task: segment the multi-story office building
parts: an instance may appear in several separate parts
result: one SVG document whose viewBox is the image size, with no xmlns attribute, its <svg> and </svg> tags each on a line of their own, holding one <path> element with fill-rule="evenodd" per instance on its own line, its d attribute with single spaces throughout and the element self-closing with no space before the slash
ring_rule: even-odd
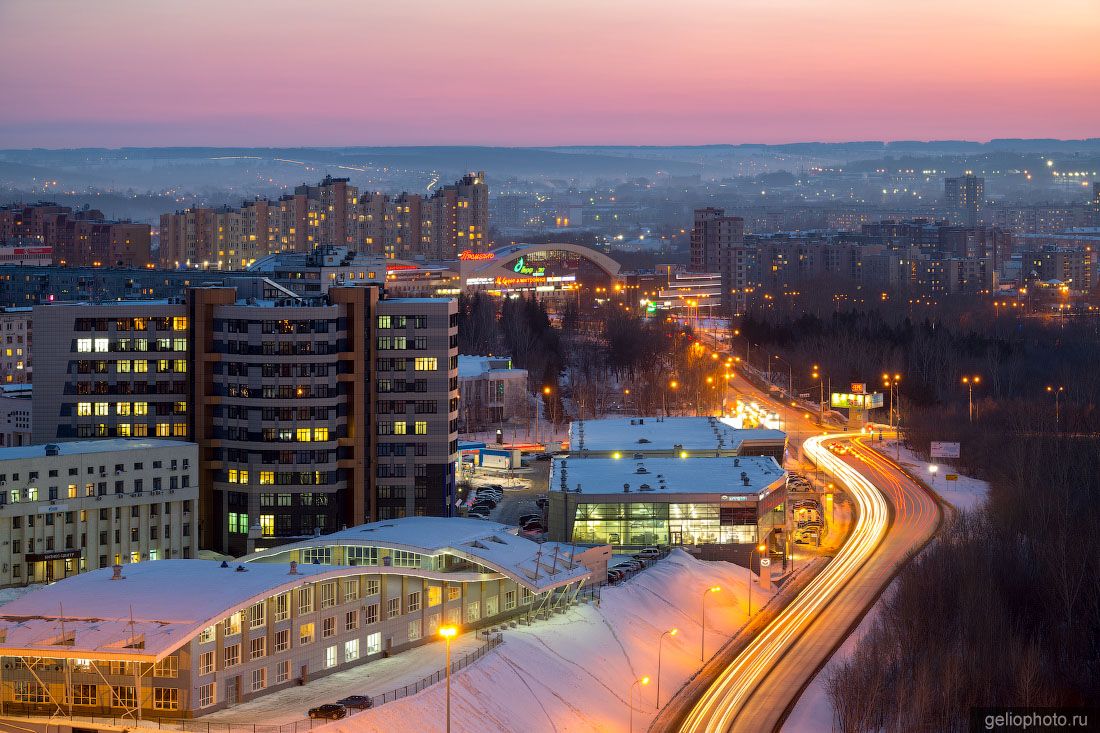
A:
<svg viewBox="0 0 1100 733">
<path fill-rule="evenodd" d="M 0 585 L 49 582 L 87 570 L 140 561 L 192 557 L 196 551 L 195 510 L 198 497 L 197 445 L 178 441 L 113 439 L 0 448 L 0 531 L 5 539 L 0 545 Z"/>
<path fill-rule="evenodd" d="M 406 193 L 392 197 L 379 193 L 361 192 L 346 179 L 327 177 L 317 185 L 302 185 L 276 201 L 261 199 L 244 202 L 240 208 L 196 208 L 161 215 L 159 259 L 161 266 L 171 268 L 240 269 L 269 254 L 284 252 L 308 252 L 318 245 L 342 247 L 390 259 L 414 258 L 455 259 L 461 250 L 485 251 L 489 244 L 488 188 L 482 171 L 435 190 L 430 196 Z"/>
<path fill-rule="evenodd" d="M 267 280 L 261 296 L 272 290 L 279 298 L 242 297 L 234 287 L 191 288 L 185 297 L 161 301 L 42 306 L 35 309 L 36 327 L 54 335 L 40 353 L 34 405 L 34 437 L 37 442 L 83 438 L 153 437 L 195 441 L 200 445 L 201 546 L 241 554 L 254 542 L 269 545 L 374 519 L 422 514 L 447 515 L 453 502 L 457 435 L 457 305 L 450 299 L 380 299 L 380 287 L 330 287 L 321 297 L 301 298 Z M 261 514 L 271 521 L 256 526 Z"/>
<path fill-rule="evenodd" d="M 149 225 L 125 221 L 106 221 L 102 212 L 93 209 L 74 211 L 69 207 L 46 202 L 41 202 L 30 206 L 16 205 L 0 208 L 0 241 L 17 238 L 21 240 L 35 242 L 52 249 L 53 262 L 65 265 L 103 267 L 146 267 L 151 265 L 151 233 Z"/>
<path fill-rule="evenodd" d="M 959 177 L 948 177 L 944 179 L 944 185 L 945 207 L 965 226 L 974 227 L 980 223 L 982 211 L 984 206 L 984 178 L 967 174 Z"/>
<path fill-rule="evenodd" d="M 203 560 L 144 563 L 86 573 L 33 592 L 1 608 L 0 660 L 5 671 L 0 703 L 7 712 L 41 715 L 56 713 L 55 700 L 65 700 L 76 715 L 128 716 L 147 719 L 194 717 L 292 688 L 432 641 L 443 624 L 474 630 L 529 612 L 548 613 L 571 603 L 582 584 L 592 576 L 584 554 L 567 545 L 534 543 L 500 524 L 468 519 L 411 518 L 355 527 L 326 538 L 309 540 L 226 564 Z"/>
</svg>

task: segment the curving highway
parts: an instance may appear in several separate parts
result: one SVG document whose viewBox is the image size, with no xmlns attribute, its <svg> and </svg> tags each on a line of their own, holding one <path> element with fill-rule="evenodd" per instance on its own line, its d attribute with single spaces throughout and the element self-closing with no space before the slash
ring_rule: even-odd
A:
<svg viewBox="0 0 1100 733">
<path fill-rule="evenodd" d="M 815 463 L 843 483 L 859 512 L 849 538 L 829 565 L 767 626 L 717 678 L 684 720 L 681 730 L 689 732 L 747 731 L 775 731 L 811 679 L 876 599 L 901 564 L 936 532 L 941 518 L 939 503 L 891 461 L 863 444 L 859 432 L 809 437 L 804 443 L 804 452 Z M 826 445 L 835 440 L 847 440 L 853 449 L 844 458 L 831 452 Z"/>
</svg>

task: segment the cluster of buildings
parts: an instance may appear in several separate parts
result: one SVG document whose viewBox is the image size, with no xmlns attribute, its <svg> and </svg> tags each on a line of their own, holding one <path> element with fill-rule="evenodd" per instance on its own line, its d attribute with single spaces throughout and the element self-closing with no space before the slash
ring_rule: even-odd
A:
<svg viewBox="0 0 1100 733">
<path fill-rule="evenodd" d="M 144 268 L 153 266 L 151 251 L 151 229 L 148 224 L 107 220 L 101 211 L 90 209 L 75 211 L 70 207 L 41 202 L 36 204 L 0 206 L 0 265 L 11 264 Z"/>
<path fill-rule="evenodd" d="M 346 178 L 327 177 L 315 186 L 303 185 L 276 200 L 260 199 L 246 201 L 239 207 L 197 207 L 161 215 L 158 265 L 168 269 L 242 269 L 268 255 L 281 252 L 308 252 L 320 245 L 341 247 L 387 259 L 420 259 L 452 260 L 462 251 L 482 252 L 489 248 L 489 193 L 484 172 L 466 174 L 452 185 L 440 186 L 427 195 L 404 192 L 395 196 L 382 193 L 361 191 Z"/>
<path fill-rule="evenodd" d="M 429 642 L 443 624 L 476 630 L 522 614 L 547 611 L 573 602 L 582 584 L 606 570 L 606 561 L 589 560 L 579 549 L 554 543 L 540 544 L 516 535 L 516 529 L 476 519 L 412 517 L 354 527 L 229 561 L 181 559 L 121 564 L 84 573 L 35 591 L 0 608 L 0 657 L 4 671 L 0 702 L 5 713 L 129 718 L 133 720 L 196 717 L 292 687 Z M 172 506 L 171 527 L 187 521 L 185 508 Z M 107 512 L 107 527 L 112 521 L 111 505 L 74 511 Z M 126 517 L 124 524 L 146 525 Z"/>
</svg>

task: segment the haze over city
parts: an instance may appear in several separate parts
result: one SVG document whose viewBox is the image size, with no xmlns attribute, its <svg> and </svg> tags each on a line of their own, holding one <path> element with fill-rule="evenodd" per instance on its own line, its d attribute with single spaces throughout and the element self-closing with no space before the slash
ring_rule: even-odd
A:
<svg viewBox="0 0 1100 733">
<path fill-rule="evenodd" d="M 0 731 L 31 733 L 968 733 L 1100 730 L 1100 20 L 1097 0 L 681 0 L 471 0 L 467 3 L 255 0 L 0 0 Z"/>
</svg>

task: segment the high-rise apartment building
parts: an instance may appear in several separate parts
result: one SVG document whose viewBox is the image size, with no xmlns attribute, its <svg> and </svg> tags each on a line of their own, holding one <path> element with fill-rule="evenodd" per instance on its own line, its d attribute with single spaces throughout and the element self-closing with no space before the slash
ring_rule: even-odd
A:
<svg viewBox="0 0 1100 733">
<path fill-rule="evenodd" d="M 984 178 L 968 175 L 958 177 L 948 177 L 944 179 L 945 206 L 959 222 L 968 227 L 974 227 L 979 224 L 984 203 Z"/>
<path fill-rule="evenodd" d="M 102 212 L 92 209 L 74 211 L 70 207 L 44 202 L 28 206 L 17 205 L 0 208 L 0 241 L 17 238 L 21 241 L 35 242 L 52 248 L 53 261 L 60 265 L 109 267 L 146 267 L 151 265 L 151 234 L 149 225 L 125 221 L 106 220 Z"/>
<path fill-rule="evenodd" d="M 405 192 L 393 197 L 380 193 L 361 192 L 346 179 L 327 177 L 316 186 L 303 185 L 274 201 L 260 199 L 244 202 L 240 208 L 193 208 L 161 216 L 159 262 L 167 268 L 240 269 L 266 255 L 284 252 L 308 252 L 318 245 L 343 247 L 392 259 L 423 257 L 431 259 L 454 259 L 463 250 L 486 251 L 489 245 L 488 189 L 483 171 L 464 176 L 453 184 L 438 188 L 429 196 Z"/>
<path fill-rule="evenodd" d="M 191 288 L 184 298 L 166 300 L 36 307 L 35 328 L 53 334 L 38 358 L 47 366 L 35 376 L 33 434 L 36 442 L 153 436 L 199 443 L 201 546 L 238 555 L 249 550 L 251 541 L 263 547 L 368 521 L 411 515 L 448 515 L 454 500 L 458 399 L 456 302 L 448 299 L 384 299 L 378 287 L 332 287 L 319 297 L 248 298 L 229 287 Z"/>
<path fill-rule="evenodd" d="M 752 269 L 751 254 L 744 246 L 744 219 L 736 216 L 726 216 L 723 209 L 709 207 L 695 210 L 693 227 L 691 235 L 691 267 L 693 271 L 718 273 L 722 275 L 724 305 L 733 312 L 743 312 Z"/>
</svg>

